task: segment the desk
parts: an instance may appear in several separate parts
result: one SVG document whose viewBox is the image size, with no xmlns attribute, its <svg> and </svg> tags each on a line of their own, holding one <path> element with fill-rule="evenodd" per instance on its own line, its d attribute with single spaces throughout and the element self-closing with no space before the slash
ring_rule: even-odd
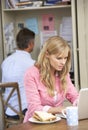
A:
<svg viewBox="0 0 88 130">
<path fill-rule="evenodd" d="M 88 130 L 88 120 L 83 120 L 79 121 L 79 125 L 78 126 L 68 127 L 66 123 L 66 121 L 67 120 L 63 119 L 58 122 L 50 124 L 37 124 L 31 123 L 29 122 L 18 125 L 7 129 L 5 130 Z"/>
</svg>

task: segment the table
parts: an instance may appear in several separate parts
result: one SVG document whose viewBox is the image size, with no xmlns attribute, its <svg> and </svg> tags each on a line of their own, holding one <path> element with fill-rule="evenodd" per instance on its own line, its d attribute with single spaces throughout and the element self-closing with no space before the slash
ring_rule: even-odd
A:
<svg viewBox="0 0 88 130">
<path fill-rule="evenodd" d="M 6 129 L 7 130 L 88 130 L 88 120 L 83 120 L 79 121 L 79 125 L 77 126 L 73 126 L 71 127 L 67 126 L 66 120 L 65 119 L 61 119 L 61 120 L 55 123 L 49 124 L 35 124 L 30 122 L 24 123 L 14 126 L 11 127 Z"/>
</svg>

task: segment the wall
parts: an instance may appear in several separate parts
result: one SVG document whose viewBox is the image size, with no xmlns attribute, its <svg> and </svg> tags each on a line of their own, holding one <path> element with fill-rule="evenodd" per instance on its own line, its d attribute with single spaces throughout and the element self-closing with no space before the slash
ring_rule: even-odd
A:
<svg viewBox="0 0 88 130">
<path fill-rule="evenodd" d="M 80 69 L 79 67 L 80 71 L 80 87 L 83 88 L 88 87 L 88 0 L 77 0 L 77 15 L 78 31 L 78 45 L 79 59 L 79 63 L 80 63 L 79 65 Z"/>
</svg>

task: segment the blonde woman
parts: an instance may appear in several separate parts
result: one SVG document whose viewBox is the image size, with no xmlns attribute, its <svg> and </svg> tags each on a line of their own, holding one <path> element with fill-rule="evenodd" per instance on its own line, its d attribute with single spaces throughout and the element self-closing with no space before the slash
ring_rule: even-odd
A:
<svg viewBox="0 0 88 130">
<path fill-rule="evenodd" d="M 46 111 L 50 113 L 56 114 L 61 112 L 65 107 L 64 108 L 63 103 L 65 99 L 69 100 L 73 105 L 75 101 L 76 101 L 78 97 L 78 93 L 75 88 L 71 81 L 69 73 L 71 65 L 71 50 L 67 42 L 62 38 L 58 36 L 54 36 L 50 38 L 49 38 L 44 44 L 42 49 L 40 53 L 37 61 L 35 65 L 27 70 L 24 80 L 25 87 L 27 100 L 28 104 L 28 109 L 25 116 L 24 121 L 25 122 L 29 121 L 28 120 L 33 114 L 35 110 L 39 110 Z"/>
</svg>

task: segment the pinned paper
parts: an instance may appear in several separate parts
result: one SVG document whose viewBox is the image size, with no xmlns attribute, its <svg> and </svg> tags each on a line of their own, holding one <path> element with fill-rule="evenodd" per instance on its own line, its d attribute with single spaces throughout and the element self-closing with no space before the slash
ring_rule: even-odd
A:
<svg viewBox="0 0 88 130">
<path fill-rule="evenodd" d="M 32 31 L 36 33 L 34 34 L 38 34 L 38 23 L 36 18 L 30 18 L 25 21 L 25 26 Z"/>
<path fill-rule="evenodd" d="M 46 14 L 42 16 L 42 31 L 53 31 L 54 29 L 54 16 L 51 14 Z"/>
<path fill-rule="evenodd" d="M 41 47 L 42 47 L 46 40 L 51 37 L 54 36 L 58 35 L 57 34 L 57 31 L 55 30 L 53 31 L 42 31 L 40 32 L 41 40 Z"/>
</svg>

